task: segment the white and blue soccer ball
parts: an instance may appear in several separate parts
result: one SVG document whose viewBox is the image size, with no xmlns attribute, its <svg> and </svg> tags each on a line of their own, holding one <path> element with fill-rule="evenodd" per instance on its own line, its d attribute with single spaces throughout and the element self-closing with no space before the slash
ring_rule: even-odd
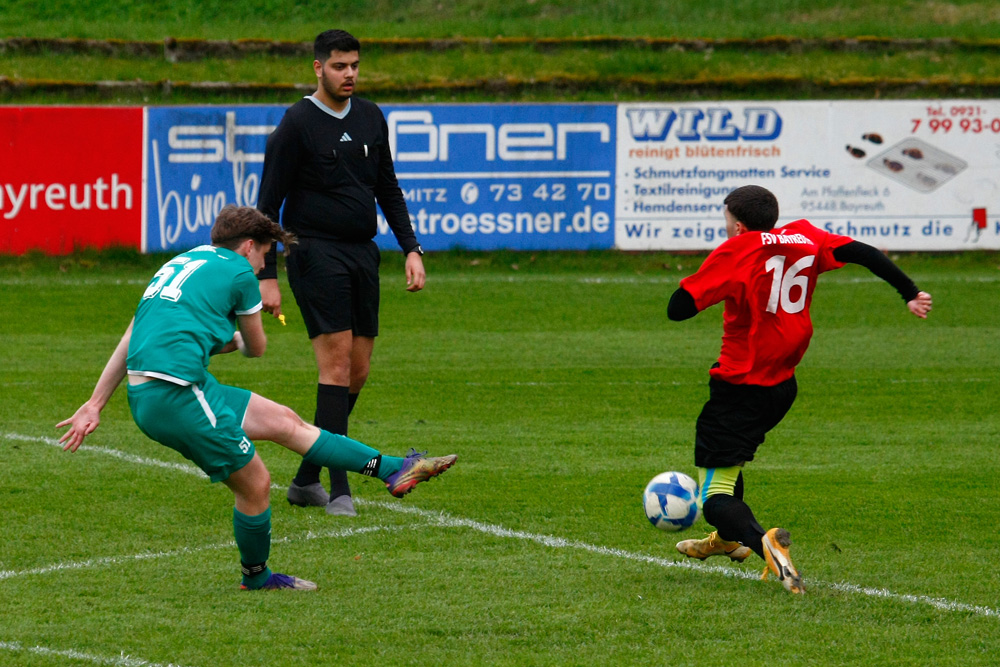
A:
<svg viewBox="0 0 1000 667">
<path fill-rule="evenodd" d="M 646 515 L 652 525 L 662 530 L 673 532 L 683 530 L 693 525 L 702 514 L 697 501 L 699 491 L 697 481 L 683 473 L 671 471 L 658 474 L 647 485 L 643 493 L 643 502 Z"/>
</svg>

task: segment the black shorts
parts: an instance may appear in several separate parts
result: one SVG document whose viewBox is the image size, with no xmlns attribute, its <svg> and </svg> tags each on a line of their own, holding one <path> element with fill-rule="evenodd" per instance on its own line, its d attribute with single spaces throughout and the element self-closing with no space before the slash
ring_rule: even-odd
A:
<svg viewBox="0 0 1000 667">
<path fill-rule="evenodd" d="M 351 243 L 310 238 L 302 238 L 291 247 L 287 262 L 287 273 L 290 286 L 299 306 L 310 339 L 322 334 L 335 333 L 349 330 L 358 336 L 375 337 L 378 333 L 380 251 L 374 242 Z"/>
<path fill-rule="evenodd" d="M 757 448 L 764 442 L 766 433 L 776 426 L 792 406 L 797 394 L 797 383 L 794 376 L 776 386 L 738 385 L 713 378 L 709 380 L 710 397 L 698 418 L 696 427 L 695 466 L 703 468 L 713 468 L 734 466 L 753 459 Z"/>
</svg>

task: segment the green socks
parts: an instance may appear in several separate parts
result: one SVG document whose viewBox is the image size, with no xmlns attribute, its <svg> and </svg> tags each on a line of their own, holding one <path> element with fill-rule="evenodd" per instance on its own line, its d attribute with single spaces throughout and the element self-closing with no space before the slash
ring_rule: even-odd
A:
<svg viewBox="0 0 1000 667">
<path fill-rule="evenodd" d="M 321 430 L 320 436 L 305 455 L 304 460 L 310 463 L 324 467 L 335 468 L 375 476 L 383 480 L 400 469 L 404 459 L 382 455 L 376 450 L 351 438 Z"/>
<path fill-rule="evenodd" d="M 260 588 L 267 580 L 271 573 L 266 564 L 269 553 L 271 539 L 270 508 L 260 514 L 252 516 L 241 513 L 234 506 L 233 515 L 234 536 L 240 555 L 243 574 L 242 584 L 246 587 L 251 589 Z"/>
</svg>

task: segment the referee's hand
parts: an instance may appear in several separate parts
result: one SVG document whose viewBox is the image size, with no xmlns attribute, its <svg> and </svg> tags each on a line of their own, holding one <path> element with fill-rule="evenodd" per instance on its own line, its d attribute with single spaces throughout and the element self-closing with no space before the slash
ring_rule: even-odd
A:
<svg viewBox="0 0 1000 667">
<path fill-rule="evenodd" d="M 414 251 L 409 253 L 406 258 L 405 269 L 407 291 L 416 292 L 423 289 L 426 281 L 426 275 L 423 263 L 420 254 Z"/>
<path fill-rule="evenodd" d="M 282 298 L 277 279 L 264 279 L 259 281 L 259 285 L 262 299 L 262 310 L 277 318 L 282 314 L 281 305 Z"/>
</svg>

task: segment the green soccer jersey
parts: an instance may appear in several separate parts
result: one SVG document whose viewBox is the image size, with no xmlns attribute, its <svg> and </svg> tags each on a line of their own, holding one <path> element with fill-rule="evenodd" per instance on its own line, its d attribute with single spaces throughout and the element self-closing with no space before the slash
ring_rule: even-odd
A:
<svg viewBox="0 0 1000 667">
<path fill-rule="evenodd" d="M 262 306 L 258 281 L 249 262 L 243 257 L 227 249 L 203 245 L 175 257 L 162 266 L 152 278 L 137 309 L 128 351 L 127 366 L 129 375 L 150 376 L 184 385 L 201 383 L 205 378 L 211 354 L 232 340 L 238 315 L 252 314 L 260 310 Z"/>
</svg>

